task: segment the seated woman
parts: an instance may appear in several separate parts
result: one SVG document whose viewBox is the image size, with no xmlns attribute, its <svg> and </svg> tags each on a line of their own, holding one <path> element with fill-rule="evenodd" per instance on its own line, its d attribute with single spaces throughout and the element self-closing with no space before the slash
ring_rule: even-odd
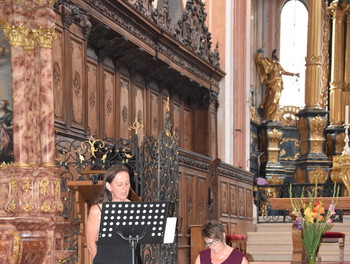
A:
<svg viewBox="0 0 350 264">
<path fill-rule="evenodd" d="M 211 220 L 205 223 L 202 228 L 201 235 L 205 242 L 204 243 L 208 248 L 208 249 L 201 251 L 196 259 L 195 264 L 247 264 L 249 263 L 247 259 L 243 253 L 231 247 L 226 244 L 224 227 L 220 222 Z"/>
</svg>

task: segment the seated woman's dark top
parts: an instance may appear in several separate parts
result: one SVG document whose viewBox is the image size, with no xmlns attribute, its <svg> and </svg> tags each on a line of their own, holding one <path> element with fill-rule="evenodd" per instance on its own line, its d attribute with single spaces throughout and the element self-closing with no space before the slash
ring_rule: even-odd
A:
<svg viewBox="0 0 350 264">
<path fill-rule="evenodd" d="M 245 255 L 241 252 L 235 249 L 234 249 L 225 261 L 224 261 L 220 264 L 241 264 L 242 260 Z M 200 257 L 200 263 L 203 264 L 212 264 L 211 259 L 211 250 L 209 249 L 205 249 L 207 250 L 204 250 L 199 253 Z"/>
</svg>

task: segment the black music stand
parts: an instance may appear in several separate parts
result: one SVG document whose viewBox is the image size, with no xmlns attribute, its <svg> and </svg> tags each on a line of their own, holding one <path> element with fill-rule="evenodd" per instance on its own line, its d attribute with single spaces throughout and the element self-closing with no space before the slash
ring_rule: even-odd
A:
<svg viewBox="0 0 350 264">
<path fill-rule="evenodd" d="M 135 252 L 136 244 L 162 244 L 164 240 L 164 235 L 166 226 L 168 211 L 168 202 L 108 202 L 103 203 L 101 217 L 98 240 L 100 243 L 117 245 L 123 243 L 126 241 L 130 243 L 132 254 L 132 263 L 135 264 Z"/>
</svg>

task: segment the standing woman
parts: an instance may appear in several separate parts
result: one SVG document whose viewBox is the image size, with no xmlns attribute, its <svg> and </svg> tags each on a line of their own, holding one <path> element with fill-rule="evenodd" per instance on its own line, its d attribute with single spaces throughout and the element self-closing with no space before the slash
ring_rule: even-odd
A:
<svg viewBox="0 0 350 264">
<path fill-rule="evenodd" d="M 130 182 L 129 169 L 123 164 L 117 164 L 112 167 L 105 173 L 104 178 L 103 186 L 100 197 L 97 199 L 96 203 L 91 206 L 88 217 L 86 227 L 86 236 L 88 249 L 93 259 L 93 264 L 102 264 L 117 263 L 124 264 L 131 263 L 131 248 L 127 242 L 121 245 L 102 245 L 98 240 L 98 235 L 101 215 L 102 203 L 107 202 L 131 202 L 128 198 L 130 187 Z"/>
<path fill-rule="evenodd" d="M 217 221 L 208 221 L 203 225 L 201 233 L 204 243 L 208 248 L 208 249 L 201 251 L 196 259 L 195 264 L 247 264 L 249 263 L 247 259 L 243 253 L 238 250 L 233 248 L 226 244 L 225 233 L 223 225 Z"/>
</svg>

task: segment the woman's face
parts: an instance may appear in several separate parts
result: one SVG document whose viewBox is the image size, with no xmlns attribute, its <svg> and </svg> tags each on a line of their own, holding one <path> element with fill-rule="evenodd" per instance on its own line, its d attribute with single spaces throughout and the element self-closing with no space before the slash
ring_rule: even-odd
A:
<svg viewBox="0 0 350 264">
<path fill-rule="evenodd" d="M 106 182 L 106 187 L 112 194 L 112 202 L 128 201 L 127 197 L 129 193 L 130 187 L 130 181 L 129 174 L 126 172 L 122 171 L 117 173 L 111 183 Z"/>
</svg>

